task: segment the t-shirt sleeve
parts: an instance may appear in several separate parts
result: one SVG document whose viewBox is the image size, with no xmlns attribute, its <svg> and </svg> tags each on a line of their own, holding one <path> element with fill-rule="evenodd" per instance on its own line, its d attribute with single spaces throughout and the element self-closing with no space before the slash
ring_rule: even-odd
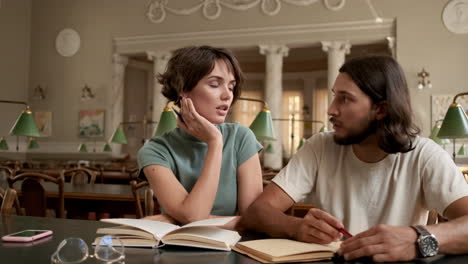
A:
<svg viewBox="0 0 468 264">
<path fill-rule="evenodd" d="M 237 161 L 237 168 L 241 165 L 255 154 L 259 152 L 263 148 L 261 144 L 257 140 L 253 133 L 250 129 L 243 126 L 239 126 L 236 137 L 236 144 L 235 149 L 236 147 Z"/>
<path fill-rule="evenodd" d="M 143 168 L 150 165 L 160 165 L 169 169 L 173 170 L 174 166 L 173 161 L 167 148 L 163 141 L 159 139 L 152 139 L 144 144 L 138 152 L 137 161 L 138 161 L 139 169 L 140 170 L 138 175 L 141 176 L 143 172 Z"/>
<path fill-rule="evenodd" d="M 432 150 L 428 150 L 424 151 L 431 153 L 423 169 L 422 180 L 424 195 L 428 209 L 436 209 L 439 214 L 442 215 L 447 207 L 452 203 L 457 200 L 468 195 L 468 185 L 465 180 L 463 175 L 451 158 L 449 154 L 433 142 Z"/>
<path fill-rule="evenodd" d="M 289 162 L 272 180 L 277 185 L 285 192 L 296 202 L 301 202 L 310 194 L 314 186 L 316 179 L 319 159 L 318 154 L 323 147 L 321 143 L 324 136 L 319 133 L 308 139 L 297 153 L 293 156 Z"/>
</svg>

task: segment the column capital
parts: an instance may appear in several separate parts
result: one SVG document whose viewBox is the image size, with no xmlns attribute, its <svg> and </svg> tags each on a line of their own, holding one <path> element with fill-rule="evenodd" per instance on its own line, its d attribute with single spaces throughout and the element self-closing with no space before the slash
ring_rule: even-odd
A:
<svg viewBox="0 0 468 264">
<path fill-rule="evenodd" d="M 113 56 L 113 63 L 116 64 L 120 64 L 124 66 L 126 66 L 128 64 L 129 60 L 127 56 L 124 56 L 120 54 L 116 53 L 114 53 Z"/>
<path fill-rule="evenodd" d="M 289 49 L 286 45 L 270 44 L 260 44 L 259 46 L 260 54 L 264 55 L 275 54 L 281 55 L 285 57 L 288 56 Z"/>
<path fill-rule="evenodd" d="M 326 52 L 333 51 L 342 51 L 346 54 L 349 54 L 350 52 L 351 45 L 349 41 L 345 40 L 347 41 L 321 41 L 322 46 L 322 50 Z"/>
<path fill-rule="evenodd" d="M 172 53 L 169 51 L 146 51 L 146 53 L 148 60 L 152 61 L 156 61 L 154 62 L 161 60 L 167 61 L 172 57 Z"/>
</svg>

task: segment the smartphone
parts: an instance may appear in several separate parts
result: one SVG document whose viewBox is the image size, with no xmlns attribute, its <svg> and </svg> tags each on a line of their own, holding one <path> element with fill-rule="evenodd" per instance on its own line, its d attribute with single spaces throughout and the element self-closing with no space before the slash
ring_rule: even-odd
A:
<svg viewBox="0 0 468 264">
<path fill-rule="evenodd" d="M 184 123 L 184 121 L 181 114 L 173 107 L 172 108 L 173 110 L 182 122 Z"/>
<path fill-rule="evenodd" d="M 3 241 L 16 242 L 28 242 L 32 241 L 48 236 L 52 235 L 53 232 L 50 230 L 24 230 L 22 231 L 3 236 L 2 239 Z"/>
</svg>

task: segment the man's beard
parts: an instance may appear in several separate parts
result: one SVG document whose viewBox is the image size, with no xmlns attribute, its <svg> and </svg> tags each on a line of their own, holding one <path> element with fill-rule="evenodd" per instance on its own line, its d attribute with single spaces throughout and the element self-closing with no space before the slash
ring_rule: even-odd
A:
<svg viewBox="0 0 468 264">
<path fill-rule="evenodd" d="M 349 135 L 343 138 L 338 138 L 334 133 L 333 138 L 336 144 L 340 145 L 344 145 L 359 144 L 371 135 L 375 134 L 377 129 L 377 120 L 373 120 L 369 121 L 365 127 L 361 131 L 353 132 Z"/>
</svg>

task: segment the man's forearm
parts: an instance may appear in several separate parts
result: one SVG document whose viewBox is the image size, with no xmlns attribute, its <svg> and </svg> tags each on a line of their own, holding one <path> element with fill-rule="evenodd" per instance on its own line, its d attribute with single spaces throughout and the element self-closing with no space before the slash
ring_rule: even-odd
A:
<svg viewBox="0 0 468 264">
<path fill-rule="evenodd" d="M 254 203 L 247 211 L 246 215 L 241 219 L 241 225 L 249 229 L 265 233 L 273 237 L 282 237 L 295 238 L 297 230 L 300 224 L 301 219 L 296 217 L 289 216 L 285 214 L 281 211 L 275 208 L 265 204 L 261 205 Z"/>
<path fill-rule="evenodd" d="M 426 228 L 435 235 L 438 240 L 439 244 L 439 252 L 443 254 L 459 254 L 468 253 L 468 243 L 465 242 L 468 241 L 468 216 L 464 216 L 442 223 L 435 225 L 431 225 Z"/>
</svg>

